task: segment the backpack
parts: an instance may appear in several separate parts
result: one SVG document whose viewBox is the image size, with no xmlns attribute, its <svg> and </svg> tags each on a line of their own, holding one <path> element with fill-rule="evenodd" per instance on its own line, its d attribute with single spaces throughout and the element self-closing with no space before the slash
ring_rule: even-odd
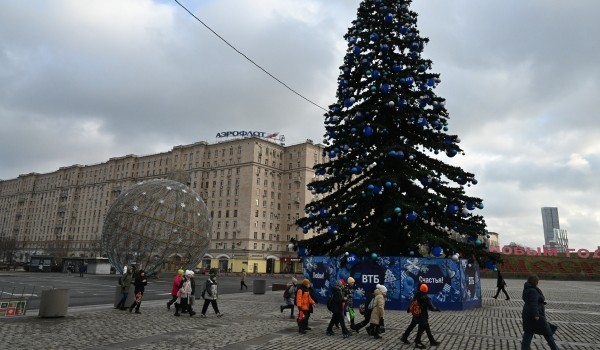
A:
<svg viewBox="0 0 600 350">
<path fill-rule="evenodd" d="M 291 293 L 292 285 L 291 285 L 287 287 L 284 292 L 283 296 L 286 300 L 287 299 L 292 297 L 292 291 Z"/>
<path fill-rule="evenodd" d="M 333 307 L 334 303 L 333 296 L 332 296 L 328 299 L 327 304 L 327 309 L 332 312 L 333 311 Z"/>
<path fill-rule="evenodd" d="M 420 316 L 421 312 L 421 309 L 419 303 L 417 299 L 416 299 L 412 301 L 409 306 L 409 312 L 415 317 L 416 317 Z"/>
</svg>

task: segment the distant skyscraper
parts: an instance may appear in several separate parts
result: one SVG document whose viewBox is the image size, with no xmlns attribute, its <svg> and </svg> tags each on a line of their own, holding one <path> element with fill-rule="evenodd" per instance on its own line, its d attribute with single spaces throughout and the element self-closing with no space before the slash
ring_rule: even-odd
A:
<svg viewBox="0 0 600 350">
<path fill-rule="evenodd" d="M 545 248 L 550 248 L 555 247 L 560 252 L 564 252 L 568 245 L 567 234 L 566 230 L 561 230 L 559 223 L 558 208 L 554 207 L 542 207 L 541 209 L 543 225 Z"/>
</svg>

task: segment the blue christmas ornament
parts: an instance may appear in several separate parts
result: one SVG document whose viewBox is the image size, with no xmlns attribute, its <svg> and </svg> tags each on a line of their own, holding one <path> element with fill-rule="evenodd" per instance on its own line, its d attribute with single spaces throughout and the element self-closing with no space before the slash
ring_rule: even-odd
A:
<svg viewBox="0 0 600 350">
<path fill-rule="evenodd" d="M 401 72 L 402 70 L 402 66 L 397 64 L 394 64 L 392 67 L 392 71 L 398 73 L 396 72 Z"/>
<path fill-rule="evenodd" d="M 370 40 L 373 42 L 377 42 L 379 39 L 379 35 L 375 32 L 370 35 Z"/>
<path fill-rule="evenodd" d="M 494 263 L 492 262 L 494 261 L 487 261 L 486 264 L 486 268 L 490 270 L 494 270 L 496 267 Z"/>
<path fill-rule="evenodd" d="M 432 254 L 437 257 L 441 256 L 443 252 L 443 249 L 439 246 L 434 246 L 432 249 Z"/>
<path fill-rule="evenodd" d="M 367 187 L 367 188 L 369 191 L 373 191 L 375 187 L 373 184 L 369 184 Z"/>
<path fill-rule="evenodd" d="M 433 79 L 428 79 L 427 81 L 427 85 L 431 87 L 433 87 L 435 84 L 435 80 Z"/>
<path fill-rule="evenodd" d="M 402 108 L 406 106 L 407 104 L 406 100 L 403 99 L 399 99 L 396 104 L 397 107 Z"/>
<path fill-rule="evenodd" d="M 371 75 L 373 75 L 371 76 L 375 79 L 378 79 L 381 75 L 381 73 L 377 70 L 373 70 Z"/>
<path fill-rule="evenodd" d="M 355 99 L 356 98 L 353 97 L 345 99 L 344 104 L 345 107 L 351 107 L 355 101 Z"/>
<path fill-rule="evenodd" d="M 371 85 L 370 87 L 370 91 L 372 92 L 376 92 L 377 88 L 375 85 Z"/>
<path fill-rule="evenodd" d="M 478 246 L 482 244 L 482 241 L 480 239 L 476 239 L 474 243 Z"/>
<path fill-rule="evenodd" d="M 374 261 L 375 260 L 379 257 L 378 256 L 377 254 L 373 252 L 371 255 L 371 257 Z"/>
<path fill-rule="evenodd" d="M 475 185 L 479 182 L 475 179 L 472 179 L 471 182 L 474 186 Z"/>
<path fill-rule="evenodd" d="M 418 71 L 421 72 L 425 72 L 426 68 L 427 67 L 423 64 L 420 64 L 418 67 Z M 414 43 L 413 44 L 414 46 Z"/>
<path fill-rule="evenodd" d="M 396 214 L 400 214 L 401 213 L 401 209 L 400 207 L 396 207 L 394 210 L 394 211 Z"/>
<path fill-rule="evenodd" d="M 459 209 L 458 205 L 454 203 L 450 203 L 447 207 L 446 212 L 452 215 L 453 215 L 457 213 Z"/>
<path fill-rule="evenodd" d="M 466 208 L 469 210 L 474 210 L 475 208 L 475 204 L 473 202 L 469 201 L 467 202 L 466 203 Z"/>
<path fill-rule="evenodd" d="M 304 256 L 308 255 L 306 253 L 306 248 L 304 247 L 299 247 L 298 250 L 298 255 L 300 256 Z"/>
<path fill-rule="evenodd" d="M 484 207 L 483 203 L 480 203 L 476 206 L 480 209 L 483 209 Z"/>
<path fill-rule="evenodd" d="M 412 211 L 413 212 L 408 213 L 406 217 L 409 222 L 414 222 L 417 218 L 418 216 L 416 212 Z"/>
<path fill-rule="evenodd" d="M 381 85 L 380 90 L 385 93 L 389 93 L 390 91 L 390 84 L 385 83 Z"/>
<path fill-rule="evenodd" d="M 360 55 L 361 51 L 361 47 L 359 46 L 354 46 L 353 51 L 354 55 Z"/>
<path fill-rule="evenodd" d="M 386 183 L 385 181 L 385 186 L 386 188 L 390 188 L 392 187 L 392 183 L 388 181 Z"/>
<path fill-rule="evenodd" d="M 370 126 L 366 126 L 368 127 L 364 128 L 363 133 L 364 136 L 369 137 L 373 135 L 374 131 Z"/>
<path fill-rule="evenodd" d="M 319 215 L 323 218 L 328 217 L 329 215 L 329 213 L 327 209 L 325 208 L 321 208 L 319 212 Z"/>
<path fill-rule="evenodd" d="M 384 21 L 390 23 L 392 22 L 394 17 L 392 13 L 389 13 L 384 16 Z"/>
<path fill-rule="evenodd" d="M 335 153 L 337 152 L 331 151 L 329 154 L 329 158 L 331 159 L 335 158 L 337 154 Z"/>
<path fill-rule="evenodd" d="M 404 35 L 408 33 L 408 28 L 407 28 L 403 26 L 402 25 L 399 29 L 399 32 Z"/>
<path fill-rule="evenodd" d="M 358 256 L 355 254 L 352 253 L 346 256 L 346 261 L 349 266 L 350 267 L 351 267 L 356 264 L 359 260 Z"/>
<path fill-rule="evenodd" d="M 457 153 L 456 149 L 452 148 L 446 151 L 446 153 L 448 157 L 454 157 Z"/>
</svg>

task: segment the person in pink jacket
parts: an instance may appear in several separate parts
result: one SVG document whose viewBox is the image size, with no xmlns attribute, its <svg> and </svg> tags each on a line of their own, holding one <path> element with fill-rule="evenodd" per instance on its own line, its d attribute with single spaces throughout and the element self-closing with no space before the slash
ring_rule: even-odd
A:
<svg viewBox="0 0 600 350">
<path fill-rule="evenodd" d="M 179 269 L 174 277 L 172 286 L 171 295 L 172 299 L 171 300 L 167 302 L 167 308 L 170 310 L 171 305 L 177 300 L 178 296 L 178 292 L 181 286 L 182 274 L 183 276 L 184 271 L 183 269 Z"/>
</svg>

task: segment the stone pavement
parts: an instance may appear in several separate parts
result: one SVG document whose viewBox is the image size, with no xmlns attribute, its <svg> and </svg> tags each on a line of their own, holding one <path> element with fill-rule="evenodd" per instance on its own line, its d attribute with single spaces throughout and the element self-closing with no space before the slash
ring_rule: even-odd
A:
<svg viewBox="0 0 600 350">
<path fill-rule="evenodd" d="M 111 304 L 69 309 L 67 317 L 48 319 L 37 318 L 37 310 L 28 310 L 28 315 L 11 319 L 0 319 L 0 349 L 88 349 L 92 350 L 131 349 L 149 350 L 158 349 L 213 349 L 230 350 L 253 349 L 257 350 L 308 349 L 414 349 L 413 345 L 402 344 L 399 339 L 411 317 L 405 311 L 385 311 L 386 331 L 378 341 L 367 335 L 364 330 L 346 339 L 342 338 L 340 330 L 334 337 L 325 336 L 325 331 L 330 315 L 324 305 L 318 304 L 310 322 L 312 329 L 305 335 L 299 334 L 294 320 L 289 318 L 289 309 L 280 314 L 279 306 L 282 302 L 282 292 L 268 291 L 264 294 L 247 293 L 223 295 L 218 302 L 224 317 L 218 319 L 210 307 L 206 318 L 198 318 L 201 305 L 196 305 L 197 316 L 173 317 L 173 310 L 167 311 L 164 301 L 143 302 L 140 314 L 114 310 Z M 482 280 L 483 308 L 461 311 L 445 311 L 429 314 L 432 332 L 441 345 L 434 349 L 520 349 L 521 334 L 522 280 L 507 280 L 511 301 L 506 301 L 500 296 L 498 300 L 492 298 L 495 291 L 495 280 Z M 600 282 L 547 281 L 541 280 L 540 286 L 548 301 L 547 318 L 560 327 L 555 337 L 561 349 L 600 349 Z M 549 349 L 542 337 L 536 336 L 530 349 Z M 414 339 L 416 329 L 409 339 Z M 424 344 L 428 343 L 424 335 Z"/>
</svg>

